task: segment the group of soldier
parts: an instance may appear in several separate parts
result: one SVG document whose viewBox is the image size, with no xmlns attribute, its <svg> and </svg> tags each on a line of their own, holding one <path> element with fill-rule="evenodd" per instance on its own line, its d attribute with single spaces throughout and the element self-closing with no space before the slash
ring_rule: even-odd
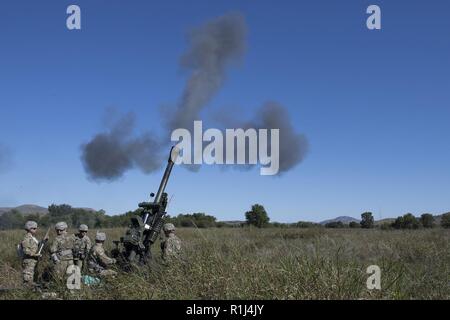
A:
<svg viewBox="0 0 450 320">
<path fill-rule="evenodd" d="M 82 223 L 78 229 L 78 233 L 70 235 L 67 232 L 68 227 L 66 222 L 58 222 L 55 226 L 55 230 L 57 235 L 50 246 L 50 251 L 52 263 L 52 271 L 54 279 L 64 279 L 67 271 L 71 265 L 75 265 L 83 270 L 84 262 L 90 274 L 101 276 L 115 276 L 117 272 L 109 268 L 116 263 L 116 259 L 108 257 L 103 246 L 106 239 L 106 234 L 102 232 L 97 232 L 94 246 L 88 236 L 88 226 Z M 35 237 L 38 226 L 35 221 L 28 221 L 25 225 L 26 235 L 20 244 L 22 253 L 23 282 L 27 286 L 35 286 L 34 279 L 35 269 L 38 261 L 42 254 L 39 249 L 41 243 Z M 162 258 L 166 260 L 180 252 L 181 248 L 181 241 L 175 234 L 175 228 L 173 224 L 167 223 L 163 228 L 165 235 L 165 240 L 161 242 Z M 42 240 L 46 242 L 48 239 L 48 235 Z"/>
</svg>

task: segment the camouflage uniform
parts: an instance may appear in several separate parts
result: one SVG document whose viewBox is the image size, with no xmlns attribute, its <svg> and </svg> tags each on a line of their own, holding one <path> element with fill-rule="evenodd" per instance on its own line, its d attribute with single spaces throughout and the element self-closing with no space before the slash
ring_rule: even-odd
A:
<svg viewBox="0 0 450 320">
<path fill-rule="evenodd" d="M 54 263 L 54 270 L 57 277 L 63 278 L 69 265 L 73 265 L 73 238 L 69 236 L 65 233 L 57 236 L 54 240 L 50 248 L 50 252 Z"/>
<path fill-rule="evenodd" d="M 162 259 L 166 261 L 170 260 L 172 258 L 180 257 L 179 256 L 181 252 L 181 241 L 174 233 L 175 229 L 174 225 L 170 223 L 164 225 L 163 229 L 166 234 L 166 239 L 161 243 L 162 255 Z"/>
<path fill-rule="evenodd" d="M 117 272 L 106 268 L 111 265 L 116 263 L 116 259 L 108 257 L 105 252 L 103 244 L 107 236 L 103 233 L 98 233 L 96 237 L 96 243 L 90 250 L 88 258 L 88 262 L 89 272 L 97 274 L 101 276 L 113 276 L 117 274 Z"/>
<path fill-rule="evenodd" d="M 170 233 L 167 238 L 163 241 L 162 246 L 162 259 L 167 260 L 173 257 L 176 257 L 180 254 L 181 250 L 181 241 L 174 233 Z"/>
<path fill-rule="evenodd" d="M 21 247 L 23 252 L 23 259 L 22 263 L 23 273 L 23 280 L 24 284 L 31 285 L 34 283 L 34 275 L 35 269 L 39 256 L 37 255 L 39 244 L 38 240 L 30 233 L 27 233 L 21 243 Z"/>
<path fill-rule="evenodd" d="M 92 246 L 90 238 L 86 235 L 85 234 L 82 238 L 78 235 L 72 235 L 73 247 L 73 256 L 74 264 L 78 265 L 80 268 L 81 271 L 82 269 L 84 260 L 86 259 Z"/>
</svg>

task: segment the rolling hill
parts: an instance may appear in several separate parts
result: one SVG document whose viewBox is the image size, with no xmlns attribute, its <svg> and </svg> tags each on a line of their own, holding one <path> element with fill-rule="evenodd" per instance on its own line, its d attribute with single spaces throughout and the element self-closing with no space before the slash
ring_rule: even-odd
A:
<svg viewBox="0 0 450 320">
<path fill-rule="evenodd" d="M 48 209 L 40 206 L 27 204 L 26 205 L 22 205 L 17 207 L 1 207 L 0 210 L 0 215 L 4 213 L 12 210 L 16 210 L 21 213 L 25 215 L 35 213 L 42 214 L 46 214 L 48 213 Z"/>
<path fill-rule="evenodd" d="M 333 219 L 326 220 L 319 222 L 322 225 L 324 225 L 328 223 L 335 222 L 339 222 L 339 221 L 345 224 L 349 224 L 349 223 L 354 221 L 355 222 L 360 222 L 360 220 L 352 217 L 346 216 L 340 216 Z"/>
<path fill-rule="evenodd" d="M 46 208 L 36 205 L 28 204 L 24 204 L 26 205 L 22 205 L 15 207 L 0 207 L 0 215 L 1 215 L 12 210 L 16 210 L 22 214 L 24 215 L 33 214 L 38 214 L 43 215 L 48 213 L 48 208 Z M 96 212 L 97 210 L 90 208 L 85 207 L 81 208 L 74 208 L 77 209 L 82 209 L 87 211 Z"/>
</svg>

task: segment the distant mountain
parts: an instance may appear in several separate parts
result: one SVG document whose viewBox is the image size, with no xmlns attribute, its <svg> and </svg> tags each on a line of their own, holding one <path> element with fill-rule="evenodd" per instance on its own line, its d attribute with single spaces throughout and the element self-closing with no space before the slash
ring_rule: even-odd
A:
<svg viewBox="0 0 450 320">
<path fill-rule="evenodd" d="M 48 209 L 40 206 L 27 204 L 28 205 L 23 205 L 16 207 L 4 207 L 0 208 L 0 215 L 4 213 L 12 210 L 16 210 L 22 214 L 26 215 L 35 213 L 40 214 L 46 214 L 48 213 Z"/>
<path fill-rule="evenodd" d="M 349 224 L 351 222 L 360 222 L 360 220 L 352 217 L 346 216 L 340 216 L 333 219 L 325 220 L 321 222 L 318 222 L 322 225 L 324 225 L 331 222 L 339 222 L 339 221 L 345 224 Z"/>
<path fill-rule="evenodd" d="M 25 204 L 27 205 L 23 205 L 16 207 L 0 207 L 0 215 L 1 215 L 6 212 L 8 212 L 12 210 L 16 210 L 22 214 L 25 215 L 38 213 L 36 214 L 48 214 L 48 208 L 45 208 L 37 205 Z M 87 211 L 96 212 L 97 210 L 90 208 L 74 208 L 77 209 L 82 209 Z"/>
</svg>

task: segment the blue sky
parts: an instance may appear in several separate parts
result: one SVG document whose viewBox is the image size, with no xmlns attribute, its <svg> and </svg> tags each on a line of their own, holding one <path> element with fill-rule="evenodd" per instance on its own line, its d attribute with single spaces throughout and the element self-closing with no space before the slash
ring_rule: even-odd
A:
<svg viewBox="0 0 450 320">
<path fill-rule="evenodd" d="M 0 172 L 0 206 L 13 206 L 30 203 L 46 206 L 54 202 L 106 210 L 110 215 L 130 210 L 157 188 L 162 171 L 146 175 L 137 170 L 128 171 L 122 179 L 113 183 L 96 183 L 88 180 L 80 160 L 80 146 L 104 128 L 102 121 L 106 108 L 113 107 L 124 113 L 132 111 L 137 115 L 139 131 L 161 131 L 160 105 L 176 103 L 188 75 L 181 71 L 178 62 L 187 45 L 186 37 L 188 30 L 225 13 L 239 12 L 244 15 L 248 29 L 248 46 L 243 62 L 228 71 L 226 83 L 208 107 L 210 111 L 230 106 L 244 114 L 250 114 L 266 101 L 274 100 L 287 107 L 296 131 L 307 135 L 311 148 L 303 163 L 280 177 L 259 176 L 259 168 L 249 171 L 223 170 L 219 167 L 203 167 L 197 174 L 179 167 L 174 169 L 167 191 L 175 196 L 169 207 L 169 213 L 206 212 L 224 220 L 241 219 L 253 203 L 262 203 L 274 221 L 322 220 L 340 215 L 359 217 L 363 211 L 373 211 L 376 218 L 396 216 L 408 212 L 419 214 L 426 212 L 439 213 L 450 211 L 450 125 L 450 36 L 449 1 L 253 1 L 249 0 L 205 1 L 62 1 L 40 1 L 4 0 L 0 12 L 0 144 L 12 150 L 11 164 Z M 65 24 L 66 9 L 69 4 L 78 4 L 82 11 L 82 31 L 68 31 Z M 382 30 L 370 31 L 366 28 L 366 7 L 377 3 L 382 9 Z"/>
</svg>

